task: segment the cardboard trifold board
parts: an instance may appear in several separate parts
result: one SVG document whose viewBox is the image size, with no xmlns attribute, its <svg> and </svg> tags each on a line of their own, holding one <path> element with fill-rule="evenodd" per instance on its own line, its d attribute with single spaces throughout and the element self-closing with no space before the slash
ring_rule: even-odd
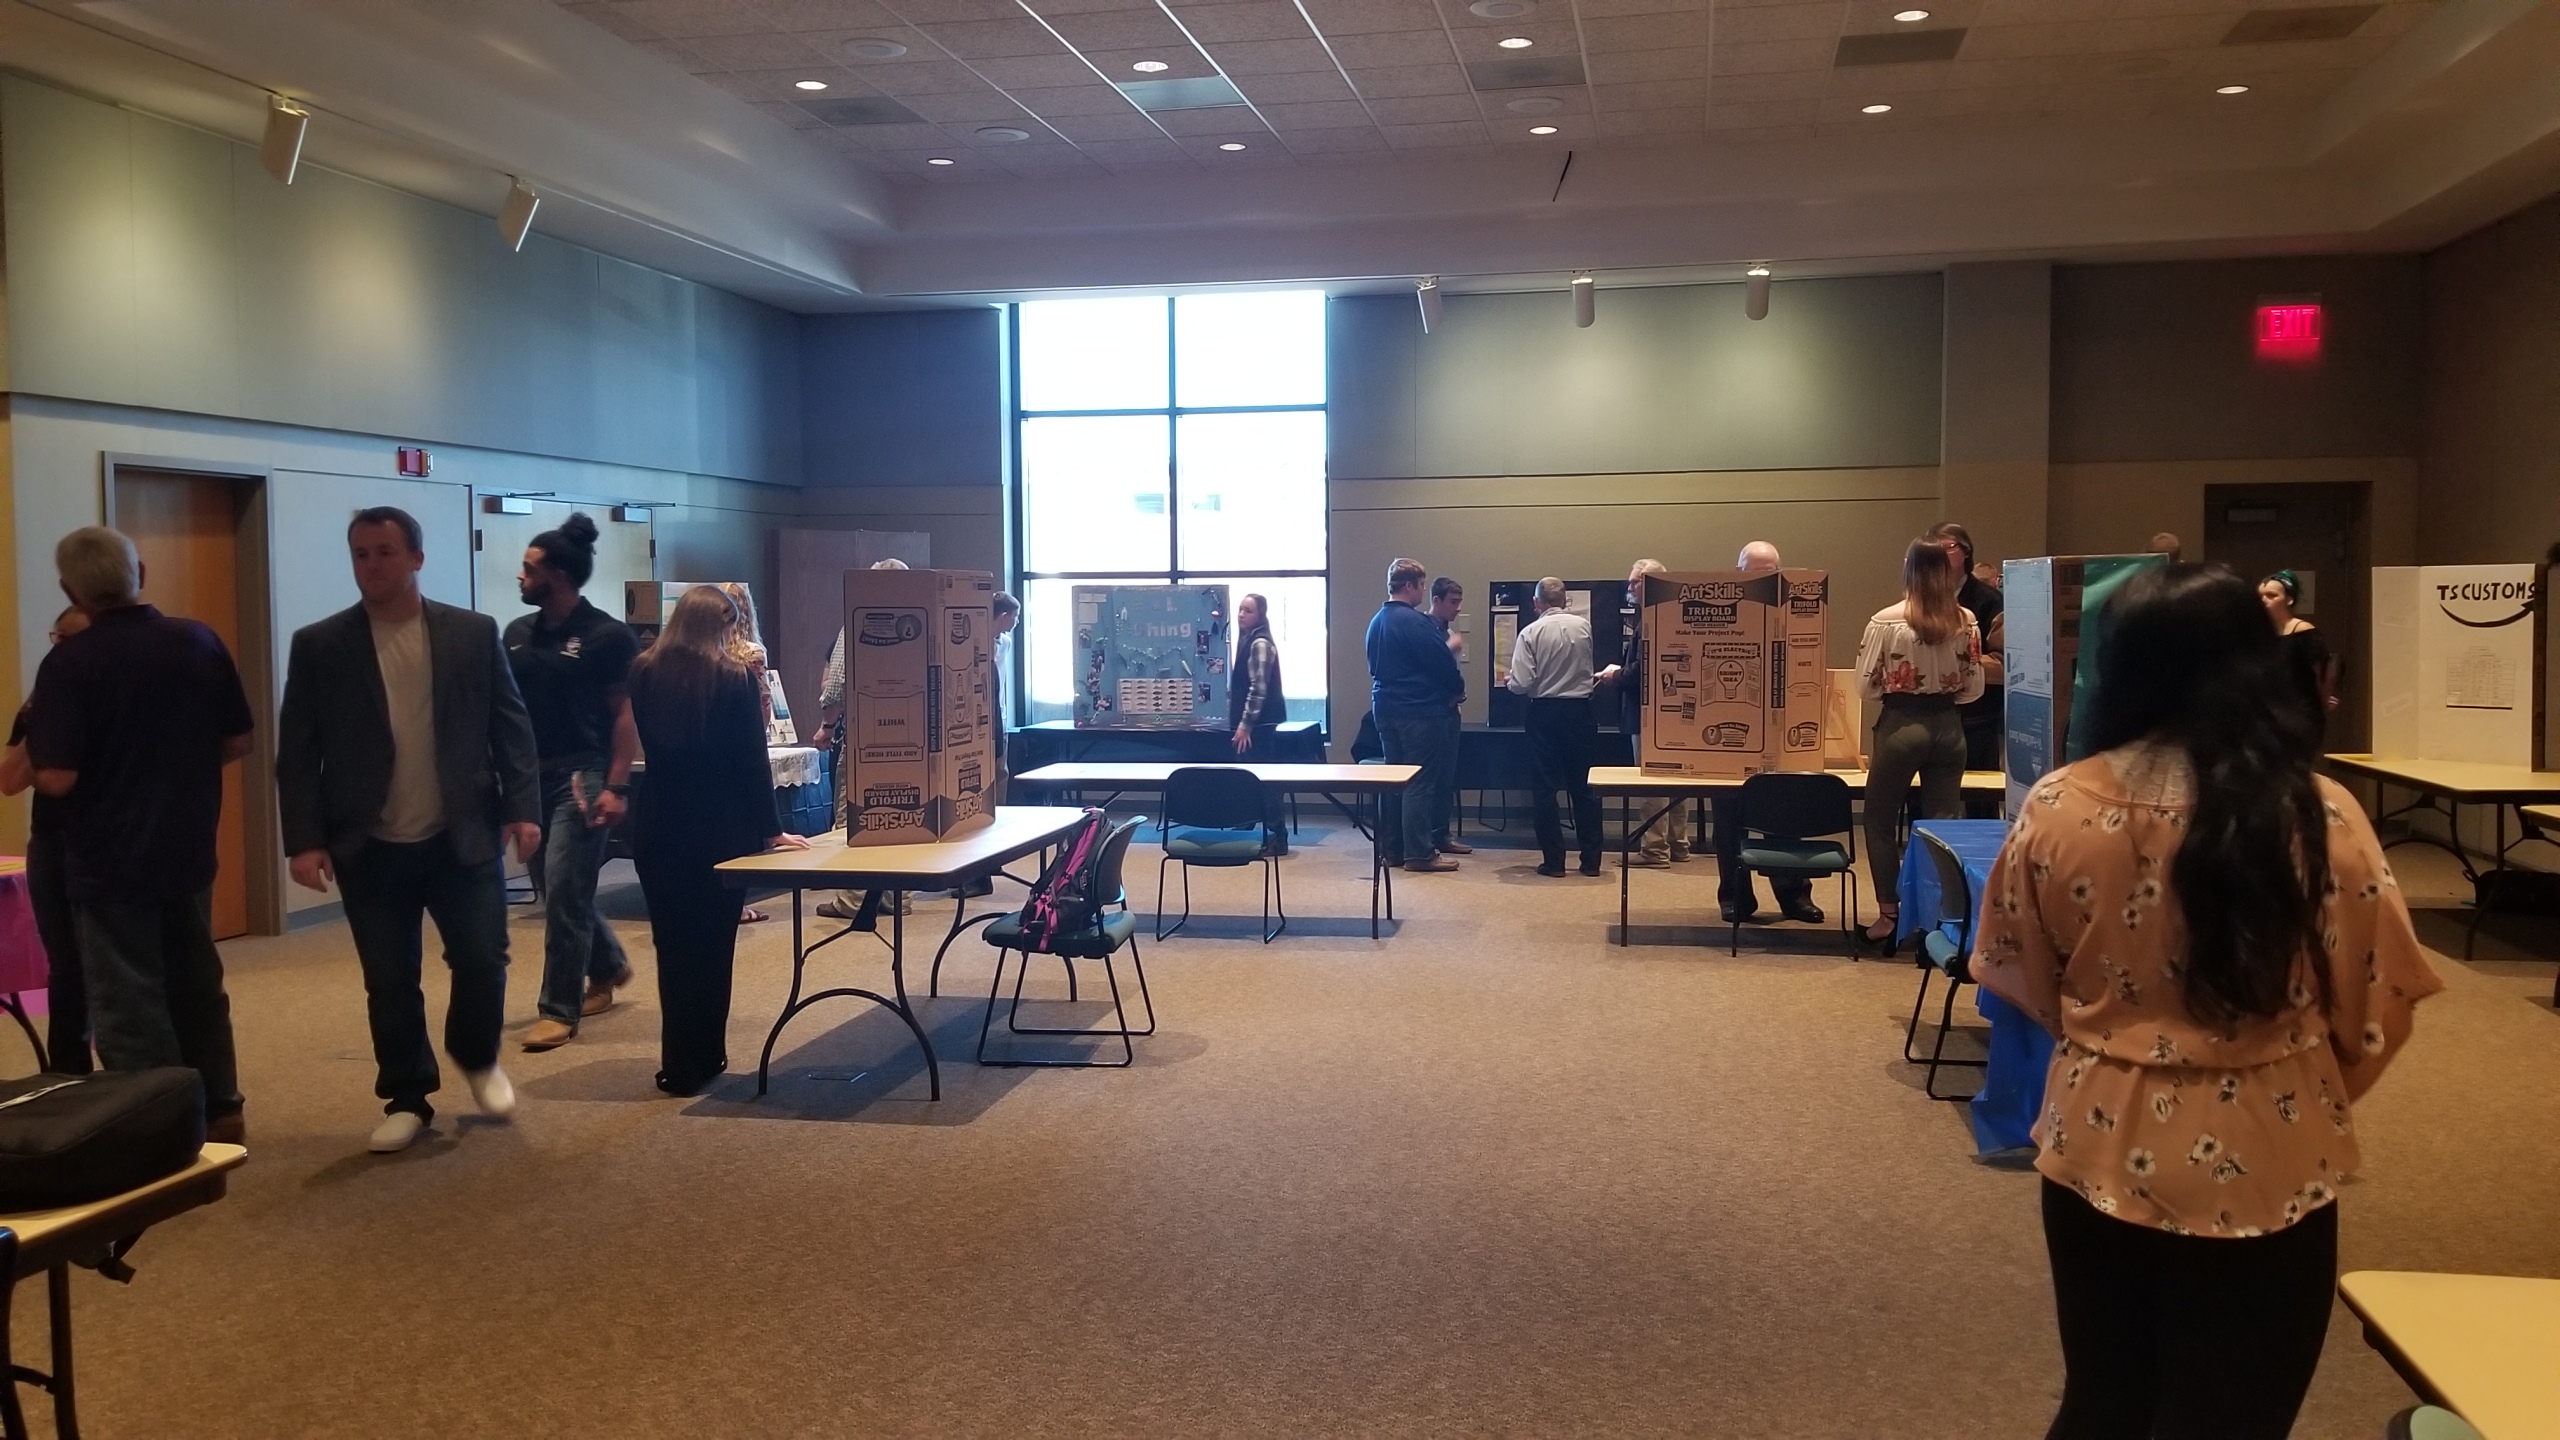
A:
<svg viewBox="0 0 2560 1440">
<path fill-rule="evenodd" d="M 991 823 L 994 764 L 992 674 L 994 578 L 985 572 L 912 569 L 844 572 L 846 656 L 846 844 L 916 843 L 941 839 Z"/>
<path fill-rule="evenodd" d="M 1824 570 L 1786 569 L 1760 572 L 1714 571 L 1647 577 L 1641 590 L 1644 703 L 1639 763 L 1649 773 L 1734 777 L 1774 770 L 1813 771 L 1824 768 L 1823 726 L 1829 691 L 1827 648 L 1828 575 Z"/>
</svg>

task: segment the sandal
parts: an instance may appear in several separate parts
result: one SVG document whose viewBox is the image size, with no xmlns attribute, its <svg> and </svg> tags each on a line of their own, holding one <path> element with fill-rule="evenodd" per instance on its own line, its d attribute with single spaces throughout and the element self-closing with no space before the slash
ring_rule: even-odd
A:
<svg viewBox="0 0 2560 1440">
<path fill-rule="evenodd" d="M 1898 911 L 1890 914 L 1880 914 L 1876 921 L 1860 930 L 1861 938 L 1877 947 L 1882 955 L 1891 956 L 1898 947 L 1899 916 Z M 1880 934 L 1876 926 L 1884 927 Z"/>
<path fill-rule="evenodd" d="M 771 918 L 766 913 L 752 906 L 742 908 L 740 919 L 741 925 L 766 921 Z"/>
</svg>

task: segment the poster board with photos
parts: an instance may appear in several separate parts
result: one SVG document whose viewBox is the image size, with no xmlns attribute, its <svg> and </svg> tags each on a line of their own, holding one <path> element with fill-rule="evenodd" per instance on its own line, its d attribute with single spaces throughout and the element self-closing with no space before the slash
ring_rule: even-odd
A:
<svg viewBox="0 0 2560 1440">
<path fill-rule="evenodd" d="M 1227 584 L 1195 585 L 1075 585 L 1072 591 L 1077 663 L 1073 721 L 1079 729 L 1224 729 L 1227 711 L 1231 616 Z"/>
</svg>

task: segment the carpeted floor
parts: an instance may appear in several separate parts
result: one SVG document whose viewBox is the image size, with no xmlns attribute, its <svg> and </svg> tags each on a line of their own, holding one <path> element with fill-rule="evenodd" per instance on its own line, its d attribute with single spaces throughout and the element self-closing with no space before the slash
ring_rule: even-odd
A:
<svg viewBox="0 0 2560 1440">
<path fill-rule="evenodd" d="M 1370 942 L 1361 842 L 1339 830 L 1309 837 L 1287 864 L 1291 933 L 1255 944 L 1251 871 L 1199 874 L 1198 901 L 1240 915 L 1144 950 L 1161 1026 L 1132 1071 L 999 1071 L 970 1064 L 991 952 L 965 939 L 928 1014 L 944 1062 L 945 1099 L 929 1104 L 911 1044 L 889 1015 L 836 1001 L 785 1034 L 770 1098 L 753 1097 L 752 1063 L 788 982 L 787 925 L 752 926 L 741 953 L 728 1080 L 691 1102 L 653 1093 L 656 1018 L 644 922 L 623 922 L 644 982 L 567 1049 L 505 1059 L 524 1097 L 513 1125 L 479 1123 L 452 1075 L 430 1139 L 390 1160 L 362 1152 L 376 1112 L 358 976 L 342 926 L 227 945 L 253 1152 L 224 1203 L 163 1226 L 137 1249 L 134 1286 L 77 1275 L 84 1419 L 94 1436 L 1688 1434 L 1730 1437 L 2038 1436 L 2060 1383 L 2032 1174 L 1975 1164 L 1959 1107 L 1928 1102 L 1897 1052 L 1916 977 L 1908 961 L 1849 963 L 1830 934 L 1769 932 L 1737 959 L 1699 943 L 1713 902 L 1710 862 L 1635 876 L 1639 946 L 1612 945 L 1617 879 L 1540 879 L 1531 852 L 1485 848 L 1457 875 L 1407 878 L 1395 935 Z M 2560 1035 L 2546 962 L 2445 967 L 2407 1057 L 2361 1112 L 2369 1172 L 2343 1195 L 2345 1265 L 2560 1275 L 2548 1198 L 2560 1190 Z M 2369 1438 L 2409 1397 L 2340 1309 L 2300 1435 Z M 857 936 L 820 953 L 825 983 L 882 984 L 885 951 Z M 533 1017 L 540 921 L 519 912 L 510 1035 Z M 40 1353 L 41 1288 L 19 1291 L 18 1354 Z M 1141 907 L 1153 899 L 1154 852 L 1141 846 L 1130 866 Z M 909 934 L 939 936 L 949 902 L 921 903 Z M 2402 849 L 2414 891 L 2443 870 Z"/>
</svg>

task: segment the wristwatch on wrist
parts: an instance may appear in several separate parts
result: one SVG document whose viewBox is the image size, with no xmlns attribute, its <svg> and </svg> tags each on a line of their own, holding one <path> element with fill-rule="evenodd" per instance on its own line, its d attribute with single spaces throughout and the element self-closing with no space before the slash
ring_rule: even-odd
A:
<svg viewBox="0 0 2560 1440">
<path fill-rule="evenodd" d="M 620 783 L 609 783 L 604 787 L 607 792 L 621 797 L 628 798 L 632 787 L 625 781 Z"/>
</svg>

